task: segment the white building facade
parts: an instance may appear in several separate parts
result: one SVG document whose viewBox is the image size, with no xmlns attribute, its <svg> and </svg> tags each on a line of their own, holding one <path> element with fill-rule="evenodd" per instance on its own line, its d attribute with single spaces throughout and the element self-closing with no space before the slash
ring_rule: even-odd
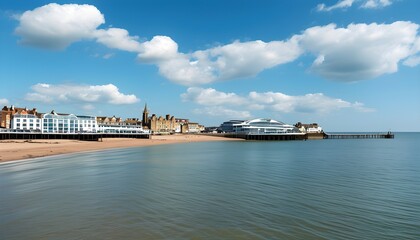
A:
<svg viewBox="0 0 420 240">
<path fill-rule="evenodd" d="M 280 134 L 301 134 L 299 130 L 295 127 L 291 125 L 280 122 L 275 120 L 269 119 L 257 118 L 259 119 L 255 119 L 241 122 L 241 123 L 232 123 L 233 132 L 241 134 L 252 135 L 257 135 Z"/>
<path fill-rule="evenodd" d="M 32 131 L 46 133 L 93 133 L 97 132 L 98 128 L 96 117 L 92 116 L 77 116 L 73 114 L 58 114 L 54 112 L 50 113 L 44 114 L 39 117 L 35 115 L 27 114 L 15 114 L 12 119 L 11 124 L 11 128 L 18 131 Z"/>
<path fill-rule="evenodd" d="M 151 131 L 147 130 L 144 130 L 141 125 L 120 124 L 116 125 L 108 124 L 99 124 L 98 127 L 97 132 L 102 133 L 115 133 L 122 134 L 126 133 L 137 134 L 148 133 Z"/>
<path fill-rule="evenodd" d="M 29 114 L 15 114 L 12 119 L 11 122 L 11 126 L 10 124 L 11 129 L 25 131 L 41 131 L 42 119 L 35 115 Z"/>
<path fill-rule="evenodd" d="M 92 116 L 78 116 L 71 114 L 57 114 L 53 112 L 52 113 L 44 114 L 42 118 L 42 133 L 93 133 L 97 132 L 97 127 L 96 117 Z"/>
</svg>

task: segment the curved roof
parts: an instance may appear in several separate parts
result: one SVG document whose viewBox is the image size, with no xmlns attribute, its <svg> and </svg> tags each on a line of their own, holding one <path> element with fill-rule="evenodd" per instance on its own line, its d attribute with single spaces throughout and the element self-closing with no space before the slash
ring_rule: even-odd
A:
<svg viewBox="0 0 420 240">
<path fill-rule="evenodd" d="M 43 115 L 44 118 L 48 118 L 65 119 L 77 119 L 77 117 L 73 114 L 71 114 L 61 115 L 54 112 L 55 113 L 47 113 Z"/>
<path fill-rule="evenodd" d="M 258 119 L 249 120 L 244 122 L 238 125 L 246 125 L 252 127 L 280 127 L 285 128 L 283 127 L 289 128 L 293 128 L 293 126 L 282 122 L 271 119 L 261 118 L 256 118 Z"/>
<path fill-rule="evenodd" d="M 271 119 L 259 118 L 255 119 L 246 121 L 247 124 L 253 124 L 257 123 L 258 125 L 258 123 L 277 125 L 285 125 L 285 123 Z"/>
<path fill-rule="evenodd" d="M 291 125 L 278 121 L 272 119 L 262 118 L 256 118 L 258 119 L 254 119 L 246 121 L 245 121 L 239 124 L 234 124 L 234 128 L 233 131 L 236 132 L 244 133 L 249 134 L 280 134 L 293 133 L 298 131 L 297 128 Z"/>
</svg>

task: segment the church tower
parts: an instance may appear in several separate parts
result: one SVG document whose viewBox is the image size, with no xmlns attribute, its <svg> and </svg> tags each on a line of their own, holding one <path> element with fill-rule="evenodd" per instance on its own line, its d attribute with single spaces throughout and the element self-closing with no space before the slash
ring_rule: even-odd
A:
<svg viewBox="0 0 420 240">
<path fill-rule="evenodd" d="M 144 126 L 148 126 L 149 124 L 149 120 L 148 115 L 149 113 L 147 108 L 147 104 L 146 102 L 144 109 L 142 117 L 142 125 Z"/>
</svg>

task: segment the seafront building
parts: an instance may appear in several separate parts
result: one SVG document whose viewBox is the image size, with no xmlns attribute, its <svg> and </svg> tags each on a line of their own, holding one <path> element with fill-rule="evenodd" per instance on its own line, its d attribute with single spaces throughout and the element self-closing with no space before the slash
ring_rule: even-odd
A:
<svg viewBox="0 0 420 240">
<path fill-rule="evenodd" d="M 189 119 L 177 118 L 168 114 L 164 117 L 160 116 L 158 117 L 155 113 L 149 118 L 149 111 L 146 103 L 142 115 L 142 127 L 147 130 L 154 134 L 161 134 L 184 133 L 198 133 L 204 130 L 204 126 L 197 124 L 199 123 L 190 122 Z"/>
<path fill-rule="evenodd" d="M 247 140 L 262 140 L 266 141 L 271 140 L 303 140 L 307 139 L 307 134 L 299 131 L 299 129 L 292 125 L 286 124 L 282 122 L 271 119 L 261 118 L 249 120 L 244 121 L 234 120 L 224 122 L 221 126 L 221 128 L 225 129 L 224 136 L 228 137 L 237 138 L 241 138 Z"/>
<path fill-rule="evenodd" d="M 98 117 L 96 118 L 98 126 L 97 132 L 102 133 L 148 133 L 149 131 L 143 129 L 141 122 L 138 118 L 129 118 L 123 121 L 122 118 L 113 116 L 114 117 Z"/>
<path fill-rule="evenodd" d="M 234 132 L 234 126 L 235 126 L 244 122 L 246 121 L 244 120 L 228 120 L 230 121 L 223 122 L 220 126 L 220 131 L 225 133 Z"/>
<path fill-rule="evenodd" d="M 77 116 L 73 114 L 63 114 L 55 113 L 55 110 L 50 113 L 44 114 L 41 119 L 42 123 L 42 133 L 93 133 L 97 131 L 97 125 L 95 117 L 91 116 Z"/>
<path fill-rule="evenodd" d="M 256 135 L 277 134 L 295 134 L 301 132 L 297 128 L 291 125 L 286 124 L 282 122 L 271 119 L 259 118 L 255 119 L 233 124 L 233 131 L 234 133 L 250 135 Z"/>
<path fill-rule="evenodd" d="M 37 113 L 37 108 L 30 109 L 24 108 L 19 108 L 12 105 L 11 107 L 4 106 L 1 111 L 0 116 L 0 128 L 12 128 L 11 122 L 14 115 L 32 115 L 36 118 L 41 116 Z"/>
<path fill-rule="evenodd" d="M 10 129 L 19 132 L 30 132 L 53 133 L 61 133 L 65 134 L 76 133 L 96 133 L 98 128 L 95 116 L 85 116 L 70 114 L 58 113 L 53 110 L 49 113 L 38 113 L 36 107 L 30 110 L 26 108 L 20 108 L 12 106 L 10 107 L 4 106 L 1 112 L 1 128 Z"/>
<path fill-rule="evenodd" d="M 36 115 L 30 114 L 23 114 L 22 112 L 18 114 L 14 114 L 11 121 L 11 129 L 22 131 L 30 131 L 46 133 L 90 133 L 97 132 L 98 127 L 96 122 L 96 118 L 92 116 L 77 116 L 73 114 L 62 114 L 52 111 L 51 113 L 41 114 Z"/>
<path fill-rule="evenodd" d="M 187 134 L 188 133 L 199 133 L 203 131 L 204 131 L 204 126 L 197 124 L 199 123 L 189 122 L 187 126 L 188 126 Z"/>
<path fill-rule="evenodd" d="M 230 120 L 222 123 L 219 128 L 219 132 L 230 133 L 258 134 L 276 134 L 295 133 L 316 134 L 323 133 L 323 129 L 316 123 L 308 124 L 304 124 L 299 122 L 293 126 L 282 122 L 270 119 L 258 118 L 251 120 Z"/>
<path fill-rule="evenodd" d="M 135 118 L 128 118 L 125 120 L 119 117 L 114 116 L 110 117 L 104 116 L 84 116 L 72 114 L 58 113 L 54 111 L 47 113 L 38 113 L 36 108 L 30 110 L 26 108 L 18 108 L 13 106 L 9 107 L 5 106 L 2 110 L 0 116 L 1 123 L 0 127 L 18 132 L 64 133 L 62 134 L 79 133 L 133 133 L 137 134 L 142 133 L 167 134 L 178 133 L 198 133 L 204 130 L 204 126 L 198 124 L 183 118 L 176 118 L 168 114 L 164 117 L 153 114 L 150 118 L 146 104 L 143 113 L 143 119 Z"/>
<path fill-rule="evenodd" d="M 42 122 L 42 118 L 36 115 L 32 114 L 24 113 L 20 112 L 13 115 L 13 117 L 8 125 L 9 125 L 9 128 L 19 130 L 30 130 L 41 131 Z"/>
<path fill-rule="evenodd" d="M 110 117 L 104 116 L 97 116 L 96 119 L 98 124 L 111 125 L 120 125 L 124 123 L 124 120 L 123 122 L 122 118 L 114 116 Z"/>
<path fill-rule="evenodd" d="M 296 126 L 301 132 L 306 133 L 311 133 L 309 134 L 316 133 L 323 133 L 323 129 L 316 123 L 306 124 L 299 122 L 295 124 L 295 128 Z"/>
</svg>

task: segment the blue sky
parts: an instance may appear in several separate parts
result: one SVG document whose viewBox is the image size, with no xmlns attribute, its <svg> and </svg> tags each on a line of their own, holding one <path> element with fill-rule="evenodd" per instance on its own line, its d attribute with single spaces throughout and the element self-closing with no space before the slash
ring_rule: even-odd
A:
<svg viewBox="0 0 420 240">
<path fill-rule="evenodd" d="M 36 107 L 41 112 L 52 111 L 102 116 L 139 117 L 146 101 L 151 112 L 160 115 L 170 114 L 209 126 L 214 126 L 231 119 L 271 118 L 293 124 L 297 122 L 318 122 L 327 131 L 420 131 L 420 14 L 420 2 L 416 0 L 250 1 L 115 1 L 47 1 L 5 0 L 0 2 L 0 104 L 32 108 Z"/>
</svg>

